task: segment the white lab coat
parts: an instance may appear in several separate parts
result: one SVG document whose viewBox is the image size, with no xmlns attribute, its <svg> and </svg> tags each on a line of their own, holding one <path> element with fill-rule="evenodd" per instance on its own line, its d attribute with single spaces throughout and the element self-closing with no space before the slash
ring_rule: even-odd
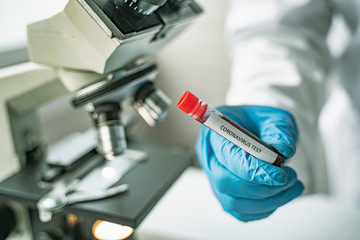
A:
<svg viewBox="0 0 360 240">
<path fill-rule="evenodd" d="M 294 114 L 299 128 L 299 139 L 296 155 L 288 162 L 297 172 L 301 180 L 305 183 L 306 193 L 325 192 L 360 205 L 360 34 L 359 25 L 360 1 L 354 0 L 236 0 L 230 1 L 226 29 L 232 63 L 231 82 L 226 101 L 228 105 L 250 104 L 275 106 L 286 109 Z"/>
</svg>

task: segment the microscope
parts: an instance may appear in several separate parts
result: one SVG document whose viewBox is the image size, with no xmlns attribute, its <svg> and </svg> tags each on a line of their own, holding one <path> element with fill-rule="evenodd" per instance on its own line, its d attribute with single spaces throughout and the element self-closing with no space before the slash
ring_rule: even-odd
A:
<svg viewBox="0 0 360 240">
<path fill-rule="evenodd" d="M 163 120 L 171 103 L 169 99 L 154 83 L 159 69 L 151 57 L 158 51 L 177 36 L 203 12 L 201 8 L 194 0 L 69 0 L 63 11 L 48 19 L 28 25 L 28 48 L 29 62 L 0 69 L 0 121 L 1 137 L 0 166 L 4 169 L 0 189 L 0 202 L 14 201 L 19 202 L 28 213 L 33 239 L 101 239 L 91 230 L 99 220 L 136 228 L 151 209 L 181 173 L 191 163 L 185 151 L 173 150 L 169 146 L 155 145 L 145 140 L 130 141 L 126 135 L 126 126 L 122 118 L 124 105 L 133 106 L 148 125 L 154 126 Z M 72 106 L 76 109 L 87 111 L 94 127 L 82 134 L 65 138 L 53 146 L 46 146 L 38 116 L 38 109 L 45 104 L 70 93 Z M 127 239 L 135 238 L 131 233 Z"/>
</svg>

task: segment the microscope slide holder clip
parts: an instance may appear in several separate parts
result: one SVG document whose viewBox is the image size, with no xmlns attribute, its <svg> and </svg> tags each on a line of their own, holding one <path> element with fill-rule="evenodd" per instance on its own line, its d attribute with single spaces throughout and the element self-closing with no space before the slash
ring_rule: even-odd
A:
<svg viewBox="0 0 360 240">
<path fill-rule="evenodd" d="M 54 213 L 59 212 L 64 209 L 65 206 L 75 203 L 96 200 L 102 199 L 116 195 L 127 191 L 129 188 L 128 184 L 123 184 L 109 188 L 97 190 L 97 189 L 93 192 L 77 192 L 76 187 L 79 181 L 80 180 L 76 180 L 68 186 L 61 184 L 56 185 L 54 189 L 49 193 L 44 196 L 38 201 L 37 206 L 38 207 L 40 220 L 43 222 L 47 222 L 51 221 L 52 215 Z"/>
</svg>

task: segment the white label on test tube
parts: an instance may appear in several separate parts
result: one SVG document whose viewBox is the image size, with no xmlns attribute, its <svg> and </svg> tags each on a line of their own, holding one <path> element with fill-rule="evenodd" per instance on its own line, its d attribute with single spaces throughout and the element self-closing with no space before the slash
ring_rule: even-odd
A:
<svg viewBox="0 0 360 240">
<path fill-rule="evenodd" d="M 257 141 L 252 138 L 223 119 L 215 113 L 211 113 L 209 117 L 203 124 L 219 134 L 220 135 L 250 154 L 259 159 L 267 162 L 273 164 L 276 160 L 278 156 L 276 153 Z"/>
</svg>

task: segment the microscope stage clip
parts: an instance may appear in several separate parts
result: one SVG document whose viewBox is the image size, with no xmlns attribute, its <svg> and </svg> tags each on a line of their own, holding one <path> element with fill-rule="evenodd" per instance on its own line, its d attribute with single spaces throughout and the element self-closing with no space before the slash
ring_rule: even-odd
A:
<svg viewBox="0 0 360 240">
<path fill-rule="evenodd" d="M 93 191 L 95 192 L 78 192 L 73 188 L 79 181 L 74 181 L 70 186 L 66 187 L 62 185 L 57 185 L 58 187 L 53 190 L 48 194 L 44 196 L 38 201 L 37 206 L 39 213 L 40 220 L 43 222 L 50 222 L 54 213 L 59 212 L 64 209 L 65 206 L 75 203 L 82 202 L 97 200 L 103 199 L 109 197 L 125 192 L 129 189 L 129 184 L 123 184 L 109 188 L 98 190 Z"/>
</svg>

